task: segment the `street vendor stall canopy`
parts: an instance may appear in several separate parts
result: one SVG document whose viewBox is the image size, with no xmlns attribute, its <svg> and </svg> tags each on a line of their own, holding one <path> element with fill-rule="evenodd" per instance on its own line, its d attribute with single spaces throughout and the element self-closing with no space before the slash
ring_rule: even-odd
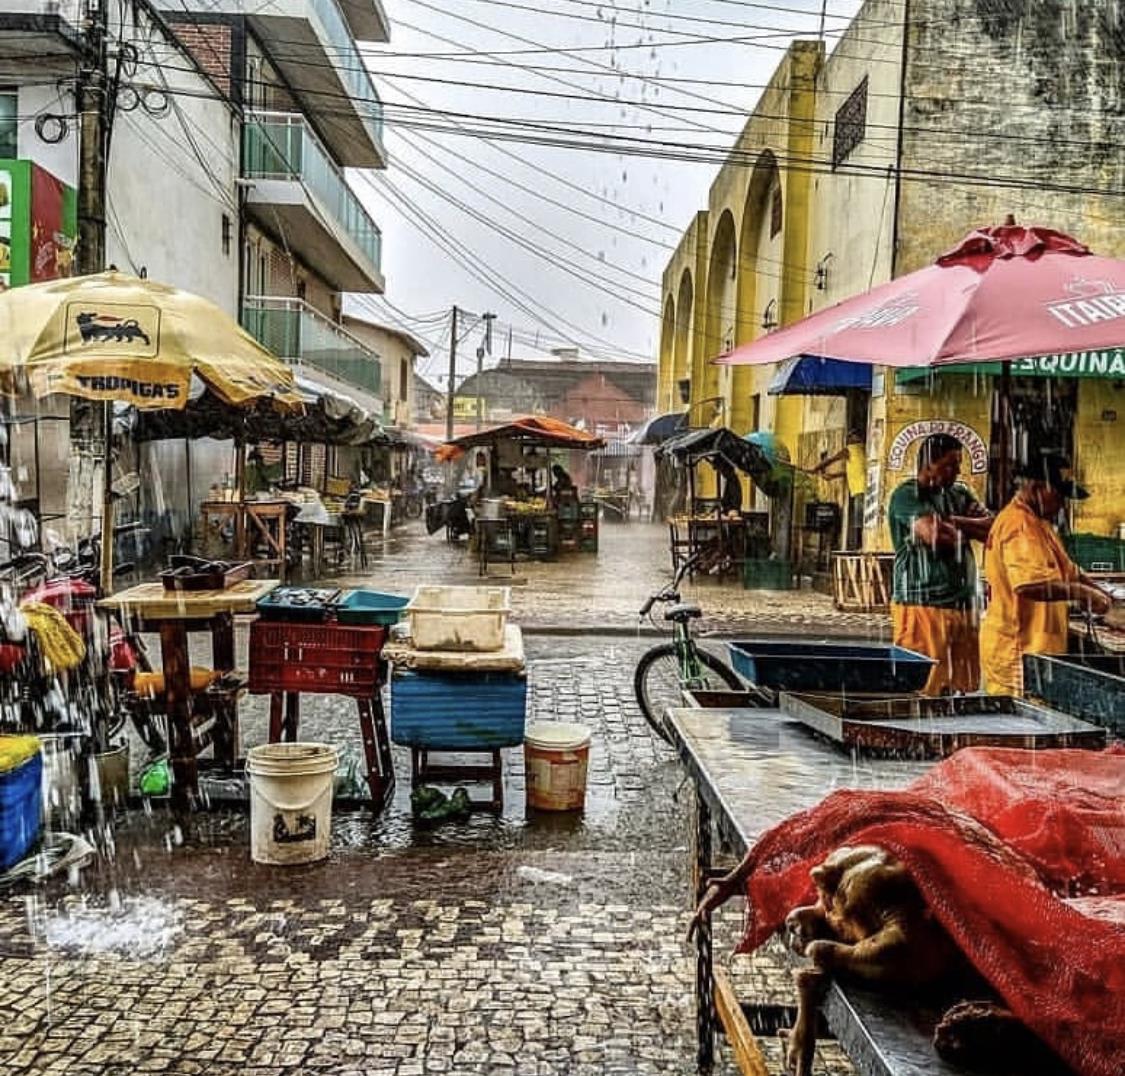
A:
<svg viewBox="0 0 1125 1076">
<path fill-rule="evenodd" d="M 348 446 L 391 443 L 375 417 L 348 396 L 298 375 L 293 390 L 302 402 L 301 410 L 277 410 L 270 400 L 260 399 L 242 407 L 232 407 L 210 390 L 193 384 L 189 404 L 182 410 L 143 411 L 131 409 L 126 421 L 134 439 L 140 442 L 156 440 L 206 437 L 246 444 L 266 442 L 293 442 Z"/>
<path fill-rule="evenodd" d="M 543 416 L 530 416 L 515 420 L 504 425 L 466 435 L 439 447 L 435 457 L 442 462 L 455 460 L 472 448 L 492 445 L 503 440 L 510 440 L 532 445 L 563 450 L 592 450 L 604 447 L 605 443 L 602 439 L 559 420 Z"/>
<path fill-rule="evenodd" d="M 776 452 L 772 452 L 757 440 L 739 437 L 726 427 L 690 430 L 665 442 L 655 451 L 656 459 L 669 457 L 686 466 L 693 468 L 701 462 L 722 458 L 749 476 L 751 480 L 766 496 L 775 497 L 786 491 L 792 475 L 792 466 Z"/>
</svg>

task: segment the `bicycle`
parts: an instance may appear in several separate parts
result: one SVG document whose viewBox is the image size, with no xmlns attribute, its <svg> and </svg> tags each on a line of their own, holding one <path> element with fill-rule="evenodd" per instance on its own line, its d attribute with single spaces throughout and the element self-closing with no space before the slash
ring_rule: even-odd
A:
<svg viewBox="0 0 1125 1076">
<path fill-rule="evenodd" d="M 698 604 L 680 602 L 679 586 L 700 557 L 698 553 L 681 563 L 671 584 L 647 600 L 640 611 L 640 617 L 652 619 L 652 610 L 658 603 L 671 606 L 664 613 L 664 619 L 673 625 L 673 641 L 655 646 L 641 657 L 634 676 L 634 689 L 639 707 L 650 727 L 664 742 L 670 742 L 663 720 L 665 711 L 669 706 L 682 705 L 683 691 L 726 690 L 745 692 L 746 688 L 739 676 L 719 657 L 698 647 L 692 634 L 691 622 L 701 618 L 702 610 Z"/>
</svg>

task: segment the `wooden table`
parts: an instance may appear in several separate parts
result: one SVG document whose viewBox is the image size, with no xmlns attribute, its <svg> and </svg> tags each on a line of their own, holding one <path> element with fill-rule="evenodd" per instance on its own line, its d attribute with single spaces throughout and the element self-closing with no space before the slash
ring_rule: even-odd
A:
<svg viewBox="0 0 1125 1076">
<path fill-rule="evenodd" d="M 733 516 L 711 514 L 673 517 L 670 521 L 673 571 L 678 570 L 681 561 L 696 556 L 708 542 L 717 541 L 721 551 L 731 563 L 723 571 L 741 571 L 741 562 L 746 555 L 747 535 L 750 528 L 750 522 L 741 515 Z M 695 567 L 689 570 L 689 576 L 694 577 Z M 686 533 L 686 539 L 680 536 Z"/>
<path fill-rule="evenodd" d="M 770 827 L 799 811 L 810 808 L 837 788 L 899 789 L 927 770 L 929 763 L 853 757 L 822 741 L 779 709 L 675 709 L 667 712 L 671 736 L 696 790 L 693 903 L 697 903 L 717 873 L 713 860 L 713 825 L 740 857 Z M 962 1071 L 941 1061 L 923 1028 L 939 1014 L 927 1014 L 893 999 L 836 982 L 831 986 L 823 1011 L 828 1026 L 862 1076 L 959 1076 Z M 713 966 L 712 925 L 709 919 L 697 933 L 696 987 L 699 1071 L 710 1072 L 714 1062 L 714 1033 L 724 1029 L 742 1073 L 765 1076 L 768 1070 L 746 1010 L 756 1014 L 752 1025 L 764 1028 L 760 1007 L 741 1003 L 725 970 Z"/>
<path fill-rule="evenodd" d="M 263 565 L 276 566 L 281 577 L 285 577 L 287 564 L 286 541 L 287 517 L 291 501 L 283 500 L 207 501 L 201 505 L 201 515 L 205 529 L 214 521 L 232 520 L 235 526 L 234 555 L 238 558 L 248 558 L 255 539 L 264 541 L 270 555 L 260 561 Z"/>
<path fill-rule="evenodd" d="M 197 749 L 192 727 L 192 706 L 190 682 L 189 632 L 209 632 L 211 639 L 213 668 L 223 672 L 234 671 L 235 664 L 234 616 L 257 614 L 256 602 L 279 585 L 279 580 L 246 580 L 223 590 L 168 592 L 160 582 L 142 584 L 100 601 L 98 607 L 118 614 L 138 631 L 152 631 L 160 635 L 166 706 L 169 725 L 173 774 L 173 805 L 179 809 L 188 806 L 198 787 Z"/>
</svg>

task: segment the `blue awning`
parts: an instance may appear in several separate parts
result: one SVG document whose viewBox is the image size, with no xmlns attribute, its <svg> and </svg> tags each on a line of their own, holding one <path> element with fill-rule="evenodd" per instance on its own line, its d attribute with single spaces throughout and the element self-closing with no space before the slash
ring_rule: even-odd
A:
<svg viewBox="0 0 1125 1076">
<path fill-rule="evenodd" d="M 840 395 L 852 390 L 871 391 L 872 369 L 871 364 L 810 356 L 801 356 L 781 362 L 768 390 L 769 395 Z"/>
</svg>

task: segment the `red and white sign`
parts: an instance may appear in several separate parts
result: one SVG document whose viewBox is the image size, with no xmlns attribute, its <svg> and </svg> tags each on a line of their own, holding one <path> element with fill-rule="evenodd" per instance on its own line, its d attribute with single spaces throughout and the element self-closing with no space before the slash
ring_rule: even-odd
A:
<svg viewBox="0 0 1125 1076">
<path fill-rule="evenodd" d="M 985 442 L 973 428 L 962 422 L 943 419 L 924 419 L 912 423 L 901 430 L 890 446 L 887 464 L 889 470 L 900 470 L 904 468 L 907 451 L 914 442 L 934 434 L 946 434 L 955 438 L 963 445 L 970 464 L 970 472 L 975 475 L 988 473 L 988 448 Z"/>
</svg>

